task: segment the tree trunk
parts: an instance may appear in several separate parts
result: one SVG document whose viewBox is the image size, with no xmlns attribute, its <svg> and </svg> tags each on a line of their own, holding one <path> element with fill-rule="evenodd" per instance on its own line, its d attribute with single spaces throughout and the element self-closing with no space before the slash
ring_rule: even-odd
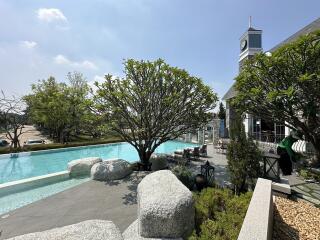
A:
<svg viewBox="0 0 320 240">
<path fill-rule="evenodd" d="M 152 153 L 150 151 L 146 150 L 139 150 L 139 155 L 141 163 L 143 167 L 144 172 L 145 171 L 149 171 L 150 169 L 150 160 L 149 162 Z"/>
</svg>

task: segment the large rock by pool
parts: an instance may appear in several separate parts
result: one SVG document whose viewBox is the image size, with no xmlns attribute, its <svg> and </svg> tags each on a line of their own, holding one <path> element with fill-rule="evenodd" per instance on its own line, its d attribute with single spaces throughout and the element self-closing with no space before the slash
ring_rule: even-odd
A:
<svg viewBox="0 0 320 240">
<path fill-rule="evenodd" d="M 168 163 L 167 158 L 166 156 L 162 154 L 163 155 L 152 155 L 150 159 L 150 163 L 152 163 L 151 168 L 152 171 L 156 171 L 166 169 L 168 168 Z"/>
<path fill-rule="evenodd" d="M 68 165 L 68 169 L 72 177 L 84 175 L 90 175 L 90 172 L 93 165 L 97 163 L 102 162 L 102 159 L 98 157 L 88 157 L 90 158 L 86 158 L 74 160 L 69 162 Z"/>
<path fill-rule="evenodd" d="M 122 235 L 123 235 L 124 240 L 184 240 L 181 238 L 174 238 L 176 239 L 170 238 L 146 238 L 139 235 L 138 226 L 138 220 L 136 220 L 124 231 Z"/>
<path fill-rule="evenodd" d="M 111 159 L 113 160 L 108 160 L 97 163 L 91 167 L 91 178 L 95 180 L 99 180 L 103 181 L 108 180 L 116 180 L 121 179 L 127 176 L 132 173 L 132 170 L 129 163 L 126 161 L 122 159 Z"/>
<path fill-rule="evenodd" d="M 98 240 L 124 240 L 119 230 L 112 221 L 98 220 L 89 220 L 75 224 L 40 232 L 31 233 L 11 238 L 10 240 L 67 240 L 87 240 L 91 239 Z"/>
<path fill-rule="evenodd" d="M 161 170 L 148 175 L 142 180 L 138 186 L 138 223 L 137 225 L 140 237 L 149 238 L 183 238 L 190 235 L 194 228 L 194 207 L 192 194 L 176 177 L 170 170 Z"/>
</svg>

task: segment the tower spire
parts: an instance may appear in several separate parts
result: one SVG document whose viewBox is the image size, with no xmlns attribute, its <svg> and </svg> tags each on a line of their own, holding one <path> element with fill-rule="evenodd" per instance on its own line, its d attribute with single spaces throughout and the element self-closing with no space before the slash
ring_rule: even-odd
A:
<svg viewBox="0 0 320 240">
<path fill-rule="evenodd" d="M 249 16 L 249 28 L 253 27 L 252 26 L 252 18 L 253 17 Z"/>
</svg>

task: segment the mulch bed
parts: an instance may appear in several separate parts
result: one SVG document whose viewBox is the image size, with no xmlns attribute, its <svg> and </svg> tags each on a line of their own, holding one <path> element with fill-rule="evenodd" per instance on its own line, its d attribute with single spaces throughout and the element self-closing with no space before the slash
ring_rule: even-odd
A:
<svg viewBox="0 0 320 240">
<path fill-rule="evenodd" d="M 309 203 L 302 200 L 295 201 L 281 197 L 277 196 L 274 203 L 274 219 L 273 236 L 273 240 L 320 240 L 320 209 Z"/>
</svg>

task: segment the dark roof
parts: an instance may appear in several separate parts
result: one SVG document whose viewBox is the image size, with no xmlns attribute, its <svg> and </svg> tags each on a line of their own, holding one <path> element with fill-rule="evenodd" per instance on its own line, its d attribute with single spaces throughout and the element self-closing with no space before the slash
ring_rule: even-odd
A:
<svg viewBox="0 0 320 240">
<path fill-rule="evenodd" d="M 272 48 L 272 49 L 269 50 L 269 52 L 273 52 L 274 51 L 283 45 L 287 43 L 289 43 L 295 40 L 299 37 L 303 35 L 305 35 L 311 32 L 318 30 L 320 30 L 320 18 L 319 18 L 314 21 L 300 30 L 294 34 L 292 35 L 288 38 Z"/>
<path fill-rule="evenodd" d="M 274 51 L 283 45 L 287 43 L 291 42 L 295 40 L 300 36 L 305 35 L 311 32 L 318 30 L 320 30 L 320 18 L 319 18 L 314 21 L 297 32 L 271 49 L 270 48 L 269 52 L 273 52 Z M 226 93 L 223 97 L 222 100 L 227 100 L 236 96 L 237 95 L 237 91 L 235 88 L 235 83 L 233 83 L 233 84 Z M 250 31 L 260 31 L 251 27 L 247 30 Z"/>
<path fill-rule="evenodd" d="M 252 27 L 249 27 L 247 31 L 261 31 L 263 30 L 259 30 Z"/>
<path fill-rule="evenodd" d="M 236 84 L 234 82 L 233 84 L 226 93 L 223 97 L 222 100 L 227 100 L 232 98 L 236 96 L 237 94 L 237 90 L 236 90 L 234 85 Z"/>
</svg>

